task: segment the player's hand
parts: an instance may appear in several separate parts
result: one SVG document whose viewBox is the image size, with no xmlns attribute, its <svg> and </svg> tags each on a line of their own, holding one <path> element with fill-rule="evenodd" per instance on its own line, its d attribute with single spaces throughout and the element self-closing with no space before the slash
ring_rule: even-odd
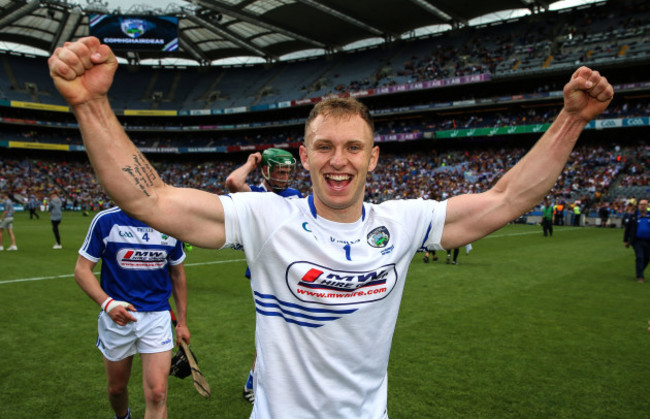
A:
<svg viewBox="0 0 650 419">
<path fill-rule="evenodd" d="M 613 88 L 606 78 L 600 75 L 600 73 L 583 66 L 578 69 L 572 76 L 571 80 L 564 86 L 564 109 L 570 114 L 586 122 L 589 122 L 605 110 L 613 98 L 614 94 Z"/>
<path fill-rule="evenodd" d="M 175 328 L 176 334 L 176 346 L 180 346 L 181 339 L 182 340 L 189 345 L 191 336 L 190 332 L 187 326 L 183 324 L 177 324 Z"/>
<path fill-rule="evenodd" d="M 262 156 L 260 152 L 256 152 L 249 155 L 247 162 L 253 169 L 257 168 L 262 159 Z"/>
<path fill-rule="evenodd" d="M 108 46 L 104 45 L 95 37 L 84 37 L 75 42 L 66 42 L 63 47 L 58 47 L 49 59 L 48 64 L 51 76 L 57 89 L 64 99 L 72 106 L 83 104 L 96 99 L 105 97 L 113 81 L 114 74 L 118 65 L 116 57 Z"/>
<path fill-rule="evenodd" d="M 121 305 L 117 306 L 108 312 L 109 315 L 114 322 L 121 326 L 125 326 L 127 324 L 131 322 L 137 322 L 137 320 L 129 311 L 133 312 L 137 311 L 132 304 L 128 304 L 128 306 L 123 306 Z"/>
</svg>

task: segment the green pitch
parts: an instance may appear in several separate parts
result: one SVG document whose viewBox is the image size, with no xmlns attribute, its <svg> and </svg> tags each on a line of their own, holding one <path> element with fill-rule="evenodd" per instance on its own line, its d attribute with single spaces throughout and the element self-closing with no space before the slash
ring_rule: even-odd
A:
<svg viewBox="0 0 650 419">
<path fill-rule="evenodd" d="M 650 319 L 650 282 L 641 285 L 634 281 L 633 250 L 622 247 L 622 229 L 557 227 L 553 238 L 543 238 L 540 226 L 511 225 L 478 242 L 468 256 L 462 248 L 458 265 L 445 265 L 443 253 L 438 251 L 439 261 L 424 264 L 418 254 L 411 265 L 394 340 L 389 371 L 389 414 L 391 418 L 636 418 L 647 417 L 650 410 L 650 372 L 647 357 L 650 340 L 646 322 Z M 41 220 L 31 220 L 21 212 L 14 223 L 19 252 L 0 252 L 0 315 L 5 323 L 0 338 L 0 418 L 106 418 L 113 417 L 105 394 L 105 381 L 101 355 L 95 347 L 97 306 L 77 287 L 72 274 L 78 251 L 92 217 L 67 212 L 60 227 L 64 250 L 55 250 L 48 214 L 41 214 Z M 170 377 L 168 405 L 170 418 L 248 418 L 251 407 L 240 394 L 254 355 L 254 309 L 241 252 L 193 249 L 186 260 L 189 288 L 189 321 L 193 350 L 212 389 L 212 398 L 204 400 L 195 391 L 190 380 Z M 139 358 L 135 360 L 130 389 L 131 407 L 135 417 L 144 417 Z"/>
</svg>

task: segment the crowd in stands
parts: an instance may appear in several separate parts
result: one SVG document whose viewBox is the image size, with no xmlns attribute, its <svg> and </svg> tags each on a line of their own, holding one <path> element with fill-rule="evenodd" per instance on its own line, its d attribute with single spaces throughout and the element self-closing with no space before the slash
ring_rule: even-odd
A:
<svg viewBox="0 0 650 419">
<path fill-rule="evenodd" d="M 642 43 L 648 45 L 650 41 L 646 33 L 650 26 L 650 8 L 642 2 L 616 6 L 616 2 L 610 2 L 607 6 L 574 9 L 570 12 L 549 12 L 542 15 L 530 15 L 517 21 L 482 28 L 458 30 L 447 38 L 445 43 L 434 38 L 429 52 L 414 55 L 403 63 L 401 68 L 383 67 L 374 75 L 353 81 L 347 86 L 337 86 L 336 91 L 355 91 L 397 84 L 418 82 L 487 73 L 497 74 L 501 71 L 515 71 L 523 69 L 542 70 L 555 64 L 568 62 L 572 66 L 587 65 L 597 58 L 622 59 L 631 44 Z M 459 39 L 454 43 L 453 38 Z"/>
<path fill-rule="evenodd" d="M 428 198 L 442 200 L 459 194 L 484 192 L 525 154 L 525 148 L 501 147 L 503 148 L 459 149 L 440 152 L 427 151 L 381 154 L 382 163 L 369 176 L 366 199 L 372 202 L 380 202 L 389 199 Z M 610 194 L 617 186 L 630 184 L 648 187 L 646 193 L 650 193 L 649 177 L 650 147 L 646 141 L 636 145 L 591 145 L 579 146 L 572 152 L 569 162 L 550 194 L 553 201 L 571 203 L 579 200 L 584 210 L 594 209 L 602 202 L 607 202 L 612 212 L 623 212 L 630 197 Z M 69 161 L 26 159 L 20 160 L 1 158 L 0 163 L 4 169 L 0 176 L 0 190 L 9 192 L 16 200 L 33 195 L 42 200 L 56 190 L 66 201 L 66 209 L 99 210 L 111 205 L 110 200 L 96 180 L 90 165 L 85 161 Z M 218 194 L 226 193 L 224 177 L 243 162 L 224 159 L 214 161 L 194 162 L 152 161 L 165 181 L 176 186 L 197 188 Z M 310 193 L 310 182 L 308 172 L 298 167 L 293 185 L 305 195 Z M 261 180 L 252 178 L 253 183 Z"/>
<path fill-rule="evenodd" d="M 469 110 L 465 113 L 459 113 L 453 117 L 424 114 L 416 118 L 412 116 L 404 119 L 398 117 L 376 122 L 376 134 L 381 135 L 408 133 L 420 133 L 458 129 L 514 126 L 550 123 L 559 111 L 558 107 L 552 106 L 522 108 L 518 111 L 497 111 L 483 112 L 479 110 Z M 270 144 L 289 143 L 302 141 L 303 131 L 302 122 L 276 130 L 249 129 L 222 131 L 203 130 L 191 134 L 179 130 L 158 131 L 131 131 L 130 136 L 138 147 L 155 147 L 159 148 L 186 147 L 244 146 L 254 144 Z M 2 124 L 3 139 L 14 141 L 51 143 L 71 145 L 82 145 L 81 137 L 77 129 L 57 129 L 31 125 L 27 127 L 17 124 Z M 615 103 L 603 113 L 602 118 L 629 118 L 650 116 L 650 100 L 641 100 L 632 102 Z"/>
<path fill-rule="evenodd" d="M 648 147 L 637 149 L 633 160 L 626 168 L 619 185 L 624 187 L 631 186 L 646 186 L 650 187 L 650 151 Z"/>
<path fill-rule="evenodd" d="M 650 51 L 650 10 L 646 1 L 629 0 L 624 2 L 607 1 L 601 4 L 561 11 L 546 11 L 496 24 L 477 26 L 463 26 L 423 39 L 398 41 L 363 50 L 314 58 L 315 62 L 322 59 L 321 71 L 314 71 L 314 66 L 304 66 L 304 73 L 290 71 L 292 79 L 305 80 L 307 84 L 319 84 L 319 90 L 310 92 L 316 96 L 362 90 L 371 88 L 489 73 L 494 77 L 506 76 L 516 71 L 553 69 L 556 62 L 574 69 L 581 64 L 596 65 L 606 58 L 625 67 L 627 59 L 646 59 Z M 201 72 L 168 69 L 183 80 L 182 91 L 172 91 L 174 83 L 164 84 L 170 77 L 165 69 L 143 67 L 128 76 L 146 80 L 160 80 L 163 98 L 188 98 L 177 102 L 169 99 L 165 109 L 219 109 L 257 106 L 264 93 L 284 87 L 277 95 L 280 101 L 305 99 L 312 96 L 309 91 L 300 88 L 298 83 L 269 78 L 272 72 L 280 78 L 287 68 L 301 63 L 280 62 L 255 68 L 209 68 Z M 7 74 L 0 79 L 0 93 L 6 94 L 9 100 L 25 100 L 50 104 L 61 104 L 61 98 L 52 91 L 50 79 L 28 80 L 36 72 L 22 70 L 31 63 L 25 56 L 18 60 L 7 54 L 1 67 Z M 133 86 L 115 85 L 115 101 L 121 100 L 119 109 L 156 109 L 151 94 L 145 91 L 147 83 L 137 83 Z M 211 83 L 223 73 L 243 81 L 238 92 L 225 77 L 224 86 Z M 206 96 L 227 91 L 229 99 L 216 105 L 206 102 Z M 39 87 L 29 99 L 14 95 L 25 94 L 25 83 Z M 370 62 L 360 66 L 345 65 L 351 61 L 365 61 L 358 57 L 367 52 Z M 256 85 L 257 91 L 250 92 L 252 79 L 263 79 L 269 82 Z M 44 60 L 32 60 L 34 67 L 46 65 Z M 252 76 L 236 78 L 238 70 Z M 542 86 L 538 89 L 558 89 L 562 86 Z M 47 77 L 47 72 L 40 72 L 41 77 Z"/>
<path fill-rule="evenodd" d="M 347 84 L 336 86 L 336 91 L 353 91 L 392 84 L 440 79 L 480 73 L 497 73 L 500 67 L 513 68 L 570 54 L 576 41 L 591 39 L 588 49 L 573 65 L 587 63 L 594 54 L 621 52 L 619 42 L 633 42 L 623 36 L 634 30 L 646 37 L 638 42 L 650 44 L 646 29 L 650 30 L 650 10 L 645 2 L 631 1 L 622 6 L 610 1 L 604 6 L 592 6 L 567 12 L 532 15 L 515 21 L 483 28 L 461 27 L 453 33 L 423 42 L 427 47 L 414 49 L 412 54 L 401 55 L 395 50 L 389 51 L 396 61 L 383 57 L 376 73 L 361 75 Z M 484 191 L 525 153 L 525 148 L 497 148 L 489 149 L 460 149 L 439 152 L 423 151 L 381 156 L 384 162 L 373 174 L 367 190 L 367 199 L 376 202 L 388 199 L 420 197 L 442 199 L 462 193 L 478 193 Z M 648 145 L 641 147 L 623 147 L 586 146 L 575 149 L 565 170 L 552 191 L 553 199 L 566 202 L 578 200 L 588 207 L 591 202 L 611 201 L 612 209 L 618 210 L 630 196 L 611 195 L 612 189 L 649 186 L 650 180 Z M 79 161 L 17 160 L 1 158 L 0 188 L 20 197 L 34 195 L 43 199 L 56 188 L 65 196 L 69 207 L 96 210 L 109 205 L 109 199 L 97 183 L 89 166 Z M 303 122 L 290 121 L 258 122 L 255 129 L 245 125 L 240 129 L 208 129 L 187 133 L 180 118 L 162 118 L 156 127 L 131 118 L 125 126 L 137 146 L 154 148 L 237 146 L 299 142 L 302 138 Z M 550 123 L 559 110 L 557 106 L 516 107 L 503 105 L 497 110 L 455 108 L 453 114 L 442 112 L 409 113 L 378 119 L 375 131 L 380 135 L 432 132 L 466 128 L 500 127 Z M 77 129 L 64 123 L 55 125 L 33 120 L 28 111 L 23 115 L 17 110 L 5 111 L 0 107 L 3 140 L 80 145 L 81 139 Z M 216 193 L 224 193 L 224 176 L 241 163 L 222 158 L 215 161 L 199 163 L 154 161 L 164 179 L 179 186 L 200 188 Z M 650 116 L 650 100 L 640 95 L 634 99 L 626 98 L 614 101 L 600 118 L 629 118 Z M 309 192 L 309 181 L 306 171 L 298 170 L 295 186 L 305 194 Z M 535 93 L 561 90 L 561 86 L 540 83 Z M 611 34 L 597 42 L 597 34 Z M 400 53 L 410 47 L 402 43 Z"/>
</svg>

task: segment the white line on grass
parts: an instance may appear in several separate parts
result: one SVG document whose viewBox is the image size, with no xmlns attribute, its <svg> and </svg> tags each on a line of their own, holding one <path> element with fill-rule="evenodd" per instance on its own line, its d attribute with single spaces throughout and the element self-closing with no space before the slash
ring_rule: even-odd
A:
<svg viewBox="0 0 650 419">
<path fill-rule="evenodd" d="M 537 231 L 532 231 L 516 233 L 499 234 L 495 234 L 489 235 L 482 239 L 507 237 L 518 236 L 536 234 L 540 234 L 541 230 Z M 575 231 L 580 230 L 585 228 L 583 227 L 566 227 L 568 228 L 554 229 L 554 232 Z"/>
<path fill-rule="evenodd" d="M 0 285 L 11 283 L 35 281 L 73 277 L 73 273 L 64 275 L 18 279 L 12 280 L 0 281 Z M 516 236 L 535 234 L 539 234 L 541 231 L 529 231 L 527 232 L 516 233 L 498 234 L 489 235 L 483 239 L 490 238 L 498 238 Z M 239 262 L 245 261 L 245 259 L 235 259 L 233 260 L 217 261 L 185 264 L 186 267 L 198 266 L 216 264 Z M 585 227 L 568 227 L 566 228 L 556 228 L 555 231 L 577 231 Z"/>
<path fill-rule="evenodd" d="M 0 281 L 0 285 L 11 283 L 25 282 L 47 280 L 65 278 L 73 277 L 73 274 L 66 274 L 62 275 L 39 277 L 16 279 L 10 280 Z M 191 263 L 185 264 L 185 267 L 189 267 L 207 265 L 228 263 L 241 262 L 246 260 L 244 259 L 232 259 L 234 260 L 215 261 L 209 262 Z M 95 272 L 95 274 L 99 274 L 99 272 Z"/>
</svg>

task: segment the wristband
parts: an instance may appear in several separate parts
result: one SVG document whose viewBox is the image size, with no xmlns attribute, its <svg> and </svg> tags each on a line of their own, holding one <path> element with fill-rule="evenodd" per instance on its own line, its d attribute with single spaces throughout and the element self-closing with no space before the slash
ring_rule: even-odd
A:
<svg viewBox="0 0 650 419">
<path fill-rule="evenodd" d="M 114 300 L 113 298 L 109 297 L 103 302 L 101 306 L 102 310 L 103 310 L 108 313 L 113 309 L 118 306 L 128 307 L 129 303 L 127 302 Z"/>
</svg>

